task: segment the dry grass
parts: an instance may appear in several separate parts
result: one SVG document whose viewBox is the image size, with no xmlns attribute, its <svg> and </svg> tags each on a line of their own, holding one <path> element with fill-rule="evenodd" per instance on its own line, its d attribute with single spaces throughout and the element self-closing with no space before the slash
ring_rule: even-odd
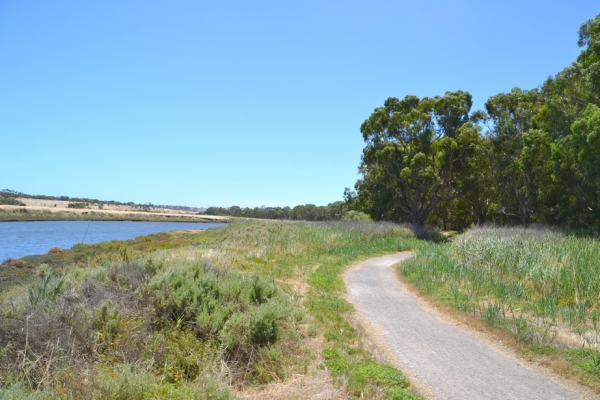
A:
<svg viewBox="0 0 600 400">
<path fill-rule="evenodd" d="M 251 388 L 245 391 L 234 392 L 237 398 L 247 400 L 277 400 L 281 399 L 294 400 L 312 399 L 333 400 L 347 399 L 348 395 L 345 391 L 333 383 L 329 373 L 322 369 L 311 376 L 297 375 L 292 377 L 284 382 L 272 384 L 259 389 Z"/>
<path fill-rule="evenodd" d="M 32 206 L 23 207 L 23 206 L 0 205 L 0 221 L 29 221 L 62 220 L 110 220 L 121 221 L 125 220 L 134 221 L 155 221 L 159 222 L 163 221 L 178 222 L 226 222 L 234 220 L 234 217 L 228 217 L 201 215 L 185 213 L 171 212 L 148 212 L 129 210 L 91 209 L 80 209 L 52 207 Z"/>
</svg>

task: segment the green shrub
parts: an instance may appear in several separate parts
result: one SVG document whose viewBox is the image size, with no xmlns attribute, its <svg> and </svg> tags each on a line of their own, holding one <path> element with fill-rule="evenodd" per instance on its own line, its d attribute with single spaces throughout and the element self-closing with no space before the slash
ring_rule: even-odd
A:
<svg viewBox="0 0 600 400">
<path fill-rule="evenodd" d="M 21 206 L 25 206 L 25 204 L 15 198 L 5 197 L 0 197 L 0 205 L 8 205 Z"/>
<path fill-rule="evenodd" d="M 186 269 L 171 270 L 152 280 L 148 294 L 157 320 L 191 330 L 199 340 L 216 341 L 228 360 L 241 367 L 251 375 L 260 358 L 259 349 L 273 346 L 280 339 L 284 326 L 288 326 L 293 316 L 291 305 L 287 296 L 278 290 L 273 281 L 256 274 L 247 274 L 226 270 L 204 262 Z"/>
<path fill-rule="evenodd" d="M 53 393 L 44 391 L 32 391 L 28 388 L 23 385 L 19 384 L 15 384 L 7 387 L 0 387 L 0 400 L 58 400 L 60 397 Z"/>
<path fill-rule="evenodd" d="M 68 208 L 77 209 L 84 209 L 88 208 L 89 204 L 84 202 L 69 202 L 68 204 Z"/>
<path fill-rule="evenodd" d="M 367 214 L 362 212 L 352 210 L 345 213 L 342 218 L 343 221 L 371 221 L 371 217 Z"/>
</svg>

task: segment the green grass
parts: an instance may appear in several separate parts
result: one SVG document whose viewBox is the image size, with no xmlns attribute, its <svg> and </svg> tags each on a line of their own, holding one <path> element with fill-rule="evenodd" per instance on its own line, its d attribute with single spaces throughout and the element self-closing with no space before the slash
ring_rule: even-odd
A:
<svg viewBox="0 0 600 400">
<path fill-rule="evenodd" d="M 129 241 L 77 246 L 61 253 L 26 257 L 28 278 L 3 283 L 8 290 L 0 298 L 0 396 L 17 397 L 28 393 L 43 398 L 171 398 L 176 399 L 231 398 L 231 389 L 282 381 L 293 374 L 315 374 L 315 357 L 323 356 L 324 364 L 353 398 L 414 398 L 400 372 L 389 366 L 379 364 L 362 344 L 360 333 L 345 317 L 354 308 L 341 297 L 345 289 L 340 276 L 346 266 L 359 259 L 422 246 L 405 227 L 367 222 L 324 224 L 265 222 L 234 223 L 224 228 L 197 233 L 181 232 L 152 235 Z M 325 350 L 312 348 L 308 341 L 319 336 L 323 338 Z M 330 362 L 331 351 L 343 361 L 336 366 Z M 307 289 L 300 291 L 292 289 L 297 282 Z"/>
<path fill-rule="evenodd" d="M 600 348 L 600 242 L 592 238 L 570 236 L 557 231 L 535 227 L 530 229 L 518 228 L 491 228 L 473 229 L 455 238 L 452 243 L 422 247 L 414 258 L 402 264 L 399 269 L 409 281 L 444 304 L 471 314 L 484 321 L 491 327 L 509 331 L 525 349 L 528 354 L 535 354 L 535 348 L 551 347 L 573 366 L 589 375 L 586 379 L 600 382 L 600 369 L 584 368 L 582 362 L 576 362 L 562 346 L 553 346 L 559 332 L 558 325 L 565 326 L 580 338 L 580 345 L 597 355 Z"/>
</svg>

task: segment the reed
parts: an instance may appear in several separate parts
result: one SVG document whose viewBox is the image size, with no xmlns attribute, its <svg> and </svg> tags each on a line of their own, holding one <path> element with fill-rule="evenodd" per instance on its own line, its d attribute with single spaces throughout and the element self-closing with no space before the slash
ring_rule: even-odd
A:
<svg viewBox="0 0 600 400">
<path fill-rule="evenodd" d="M 574 333 L 579 339 L 579 346 L 589 349 L 592 353 L 576 358 L 579 364 L 595 362 L 600 345 L 600 243 L 596 238 L 578 237 L 547 228 L 535 226 L 531 228 L 506 228 L 488 227 L 472 229 L 455 238 L 452 243 L 422 247 L 414 258 L 401 265 L 400 270 L 408 280 L 443 302 L 483 320 L 490 326 L 510 331 L 517 341 L 528 346 L 545 346 L 553 344 L 561 332 Z M 600 381 L 600 366 L 592 378 Z M 568 345 L 561 342 L 560 348 Z"/>
</svg>

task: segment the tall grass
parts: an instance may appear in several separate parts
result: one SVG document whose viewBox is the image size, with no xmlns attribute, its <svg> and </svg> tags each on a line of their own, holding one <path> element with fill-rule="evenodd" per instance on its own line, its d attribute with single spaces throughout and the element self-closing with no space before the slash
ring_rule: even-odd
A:
<svg viewBox="0 0 600 400">
<path fill-rule="evenodd" d="M 456 238 L 452 244 L 422 248 L 414 259 L 403 264 L 401 270 L 407 278 L 425 291 L 437 295 L 457 308 L 478 316 L 493 326 L 500 325 L 511 331 L 519 341 L 546 345 L 552 343 L 558 333 L 558 325 L 566 325 L 581 338 L 581 345 L 598 349 L 600 292 L 600 242 L 591 238 L 575 237 L 544 228 L 488 228 L 473 229 Z"/>
<path fill-rule="evenodd" d="M 558 362 L 553 365 L 564 374 L 577 377 L 580 382 L 589 385 L 600 393 L 600 243 L 596 238 L 574 236 L 543 227 L 523 228 L 501 228 L 485 227 L 470 230 L 455 238 L 454 242 L 441 245 L 422 246 L 414 257 L 398 267 L 404 276 L 422 290 L 442 302 L 485 321 L 489 326 L 510 332 L 523 352 L 545 363 L 544 357 L 558 357 Z"/>
</svg>

